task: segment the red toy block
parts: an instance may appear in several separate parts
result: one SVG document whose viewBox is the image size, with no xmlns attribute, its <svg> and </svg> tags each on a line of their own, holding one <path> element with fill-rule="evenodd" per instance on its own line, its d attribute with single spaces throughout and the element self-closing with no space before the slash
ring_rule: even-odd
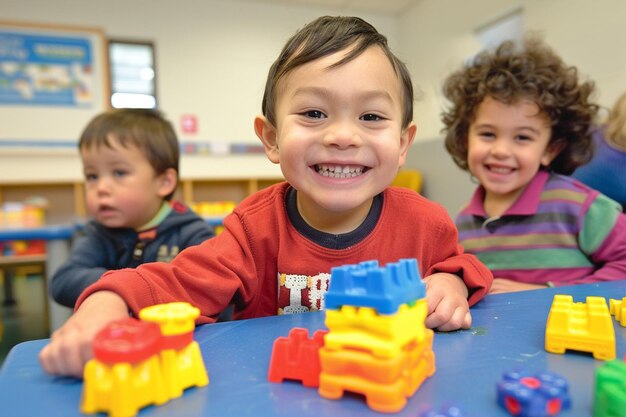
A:
<svg viewBox="0 0 626 417">
<path fill-rule="evenodd" d="M 324 335 L 329 332 L 325 330 L 319 330 L 315 332 L 312 339 L 308 337 L 308 330 L 303 328 L 293 328 L 287 337 L 280 337 L 275 340 L 270 361 L 268 380 L 271 382 L 280 383 L 285 379 L 300 380 L 305 387 L 318 387 L 321 368 L 319 356 L 319 350 L 324 344 Z"/>
<path fill-rule="evenodd" d="M 128 317 L 128 318 L 116 321 L 110 324 L 99 332 L 95 337 L 92 343 L 95 359 L 107 364 L 126 363 L 137 363 L 145 360 L 158 352 L 161 348 L 161 342 L 162 336 L 158 324 L 138 320 L 134 318 Z"/>
</svg>

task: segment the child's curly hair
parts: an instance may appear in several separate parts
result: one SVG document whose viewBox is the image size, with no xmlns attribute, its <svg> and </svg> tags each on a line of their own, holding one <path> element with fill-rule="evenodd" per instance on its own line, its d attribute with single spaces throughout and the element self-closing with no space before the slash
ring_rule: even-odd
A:
<svg viewBox="0 0 626 417">
<path fill-rule="evenodd" d="M 568 175 L 581 165 L 589 161 L 593 154 L 590 129 L 598 111 L 598 106 L 589 100 L 594 90 L 594 83 L 590 81 L 580 83 L 576 67 L 568 67 L 554 51 L 535 37 L 527 37 L 519 49 L 513 41 L 505 41 L 494 51 L 483 51 L 469 64 L 449 76 L 444 83 L 443 93 L 451 103 L 451 107 L 441 115 L 446 148 L 460 168 L 468 171 L 468 131 L 478 107 L 487 96 L 506 104 L 513 104 L 522 99 L 528 99 L 534 102 L 551 123 L 552 131 L 550 146 L 559 146 L 563 149 L 547 168 L 555 172 Z"/>
</svg>

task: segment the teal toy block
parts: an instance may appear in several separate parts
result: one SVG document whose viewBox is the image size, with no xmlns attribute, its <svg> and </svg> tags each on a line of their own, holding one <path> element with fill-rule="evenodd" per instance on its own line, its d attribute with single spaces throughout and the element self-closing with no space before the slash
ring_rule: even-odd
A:
<svg viewBox="0 0 626 417">
<path fill-rule="evenodd" d="M 381 268 L 376 260 L 365 261 L 358 264 L 340 266 L 332 268 L 329 289 L 325 297 L 325 308 L 330 309 L 338 309 L 342 306 L 346 305 L 358 307 L 369 307 L 374 309 L 380 314 L 390 315 L 396 313 L 400 305 L 409 304 L 425 297 L 425 285 L 422 280 L 419 272 L 417 260 L 413 259 L 402 259 L 395 263 L 390 263 Z"/>
</svg>

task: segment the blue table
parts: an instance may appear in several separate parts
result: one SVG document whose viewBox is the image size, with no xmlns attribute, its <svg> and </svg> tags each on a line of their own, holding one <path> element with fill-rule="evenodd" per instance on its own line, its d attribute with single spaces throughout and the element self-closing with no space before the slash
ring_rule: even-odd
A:
<svg viewBox="0 0 626 417">
<path fill-rule="evenodd" d="M 595 370 L 604 363 L 585 353 L 569 352 L 564 355 L 550 354 L 544 350 L 545 324 L 554 294 L 572 294 L 575 301 L 585 301 L 585 297 L 591 295 L 620 299 L 626 296 L 626 281 L 610 283 L 593 284 L 488 296 L 472 309 L 474 322 L 471 330 L 435 334 L 434 345 L 437 370 L 422 386 L 398 415 L 416 417 L 418 413 L 430 407 L 437 410 L 444 404 L 457 404 L 468 417 L 488 417 L 509 416 L 496 405 L 495 386 L 504 371 L 513 369 L 546 370 L 562 374 L 569 382 L 574 408 L 559 415 L 565 417 L 591 417 Z M 201 326 L 196 331 L 195 338 L 200 344 L 211 381 L 207 387 L 187 390 L 181 398 L 173 400 L 162 406 L 143 409 L 138 416 L 217 416 L 221 417 L 314 416 L 381 416 L 367 408 L 363 397 L 347 394 L 341 400 L 327 400 L 320 397 L 316 389 L 306 388 L 296 381 L 275 384 L 267 382 L 267 373 L 273 342 L 277 337 L 286 336 L 292 327 L 305 327 L 312 331 L 324 327 L 324 313 L 304 314 L 256 319 Z M 37 354 L 48 340 L 38 340 L 19 344 L 13 348 L 0 371 L 0 405 L 3 415 L 38 416 L 78 416 L 82 382 L 74 379 L 52 377 L 43 373 L 37 361 Z M 626 330 L 614 320 L 618 358 L 623 358 L 626 351 Z"/>
<path fill-rule="evenodd" d="M 44 240 L 46 243 L 46 258 L 45 265 L 47 288 L 54 273 L 69 256 L 72 236 L 76 226 L 67 223 L 62 225 L 51 225 L 39 227 L 27 228 L 0 228 L 0 242 L 4 241 L 19 240 Z M 68 308 L 57 303 L 50 297 L 48 297 L 48 311 L 49 327 L 51 331 L 59 328 L 72 313 L 72 309 Z"/>
</svg>

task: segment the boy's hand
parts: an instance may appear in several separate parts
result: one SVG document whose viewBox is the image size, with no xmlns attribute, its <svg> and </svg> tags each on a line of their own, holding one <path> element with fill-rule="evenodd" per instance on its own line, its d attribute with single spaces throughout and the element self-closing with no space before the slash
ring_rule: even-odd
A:
<svg viewBox="0 0 626 417">
<path fill-rule="evenodd" d="M 128 317 L 128 310 L 126 304 L 122 298 L 114 292 L 102 291 L 93 294 L 85 299 L 78 310 L 72 315 L 64 325 L 52 334 L 50 343 L 43 348 L 39 355 L 40 364 L 46 372 L 50 374 L 82 378 L 84 365 L 93 355 L 91 344 L 96 334 L 109 323 L 116 320 Z"/>
<path fill-rule="evenodd" d="M 435 273 L 423 279 L 427 286 L 426 295 L 428 307 L 428 311 L 425 323 L 427 327 L 443 331 L 448 331 L 457 330 L 461 328 L 466 329 L 470 328 L 472 320 L 467 299 L 468 295 L 468 290 L 464 283 L 458 276 L 447 273 Z"/>
<path fill-rule="evenodd" d="M 547 286 L 543 284 L 537 284 L 525 283 L 503 278 L 494 278 L 489 294 L 512 292 L 547 288 Z"/>
</svg>

